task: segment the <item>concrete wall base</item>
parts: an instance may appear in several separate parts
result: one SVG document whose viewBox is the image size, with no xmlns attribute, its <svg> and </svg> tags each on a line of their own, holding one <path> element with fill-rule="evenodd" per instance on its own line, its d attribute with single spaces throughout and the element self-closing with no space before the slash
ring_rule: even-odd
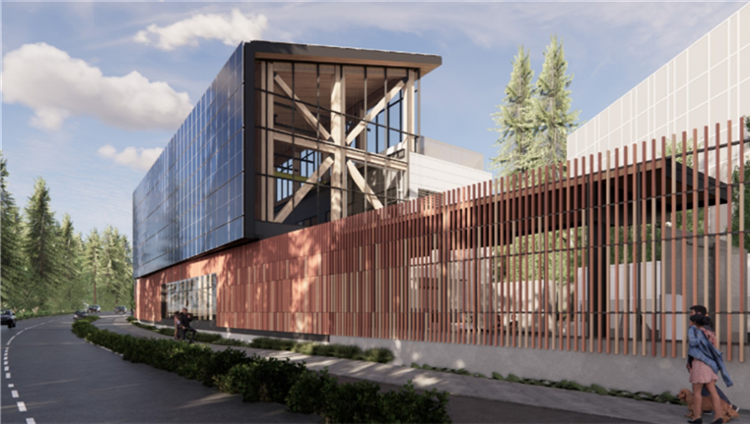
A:
<svg viewBox="0 0 750 424">
<path fill-rule="evenodd" d="M 363 349 L 378 347 L 390 348 L 396 358 L 391 364 L 408 366 L 412 363 L 457 369 L 464 368 L 473 373 L 478 372 L 488 376 L 494 371 L 503 375 L 513 374 L 522 378 L 547 379 L 555 381 L 568 380 L 584 385 L 597 384 L 609 389 L 650 392 L 656 394 L 666 391 L 676 394 L 680 389 L 691 387 L 685 361 L 678 352 L 677 358 L 672 358 L 669 351 L 666 358 L 649 356 L 604 354 L 583 352 L 483 346 L 332 336 L 329 343 L 355 345 Z M 733 361 L 725 363 L 735 386 L 727 389 L 720 378 L 719 386 L 733 402 L 745 409 L 750 408 L 750 356 L 748 351 L 745 363 L 740 363 L 735 353 Z"/>
</svg>

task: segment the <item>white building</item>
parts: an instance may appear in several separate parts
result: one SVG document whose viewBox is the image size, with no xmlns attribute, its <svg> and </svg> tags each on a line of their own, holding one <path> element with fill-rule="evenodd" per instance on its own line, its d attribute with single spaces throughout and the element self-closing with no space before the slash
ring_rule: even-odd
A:
<svg viewBox="0 0 750 424">
<path fill-rule="evenodd" d="M 690 138 L 695 127 L 699 130 L 699 142 L 703 141 L 703 126 L 709 126 L 711 135 L 710 144 L 714 144 L 715 123 L 722 123 L 721 141 L 725 140 L 727 121 L 732 119 L 734 127 L 734 138 L 737 138 L 737 124 L 740 116 L 750 116 L 750 5 L 746 5 L 717 26 L 570 135 L 567 143 L 568 159 L 573 159 L 630 145 L 654 139 L 659 143 L 663 136 L 670 140 L 673 134 L 681 141 L 682 132 L 687 131 Z M 711 160 L 710 174 L 715 175 L 715 162 Z M 726 168 L 719 174 L 726 180 Z"/>
</svg>

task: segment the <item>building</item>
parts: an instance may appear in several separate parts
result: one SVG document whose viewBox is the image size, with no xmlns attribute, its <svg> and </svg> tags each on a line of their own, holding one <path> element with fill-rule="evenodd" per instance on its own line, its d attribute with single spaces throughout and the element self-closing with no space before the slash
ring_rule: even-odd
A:
<svg viewBox="0 0 750 424">
<path fill-rule="evenodd" d="M 652 157 L 624 162 L 570 163 L 567 172 L 547 169 L 492 181 L 481 169 L 482 156 L 419 135 L 420 79 L 441 64 L 436 56 L 260 42 L 242 44 L 134 195 L 136 317 L 141 321 L 171 326 L 168 315 L 186 305 L 200 320 L 195 326 L 239 338 L 271 336 L 392 349 L 395 364 L 426 363 L 435 366 L 550 380 L 568 380 L 618 389 L 659 393 L 685 386 L 687 292 L 714 305 L 717 334 L 732 375 L 747 375 L 747 306 L 735 292 L 748 296 L 747 268 L 733 266 L 746 252 L 722 238 L 725 229 L 713 226 L 689 235 L 673 216 L 701 209 L 737 205 L 727 184 L 708 175 L 705 166 L 712 151 L 729 150 L 725 138 L 692 153 L 694 161 L 662 154 L 651 144 Z M 735 378 L 734 402 L 750 406 L 750 379 Z M 735 231 L 739 246 L 743 246 L 744 231 Z M 743 222 L 746 211 L 739 209 L 735 215 Z"/>
<path fill-rule="evenodd" d="M 680 140 L 682 131 L 688 132 L 687 137 L 693 137 L 692 129 L 699 129 L 699 141 L 703 142 L 703 126 L 710 126 L 708 145 L 712 144 L 715 136 L 714 124 L 722 123 L 721 136 L 726 136 L 726 122 L 731 119 L 736 122 L 740 116 L 750 116 L 750 6 L 746 5 L 728 18 L 575 131 L 569 135 L 567 146 L 569 160 L 620 148 L 639 142 L 666 137 L 670 142 L 674 134 Z M 715 174 L 713 161 L 709 166 L 711 175 Z"/>
<path fill-rule="evenodd" d="M 134 236 L 134 275 L 135 281 L 197 258 L 208 258 L 225 249 L 403 202 L 407 200 L 490 179 L 492 174 L 483 171 L 483 155 L 420 136 L 420 79 L 442 64 L 440 56 L 334 47 L 255 41 L 239 45 L 133 194 Z M 217 276 L 205 275 L 182 281 L 166 281 L 163 288 L 160 318 L 165 318 L 182 304 L 203 311 L 198 315 L 215 317 Z"/>
</svg>

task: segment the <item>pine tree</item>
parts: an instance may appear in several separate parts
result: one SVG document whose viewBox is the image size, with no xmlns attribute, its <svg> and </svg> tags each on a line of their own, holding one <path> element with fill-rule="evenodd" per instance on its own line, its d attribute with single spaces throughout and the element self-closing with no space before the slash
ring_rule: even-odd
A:
<svg viewBox="0 0 750 424">
<path fill-rule="evenodd" d="M 83 302 L 86 297 L 86 289 L 82 274 L 83 250 L 81 238 L 80 234 L 74 232 L 73 224 L 70 216 L 66 213 L 63 217 L 59 235 L 62 264 L 61 269 L 62 283 L 59 288 L 56 298 L 56 309 L 61 310 L 79 309 L 83 306 Z"/>
<path fill-rule="evenodd" d="M 43 178 L 38 178 L 35 182 L 34 191 L 25 209 L 26 226 L 24 239 L 22 245 L 22 251 L 29 263 L 29 273 L 25 286 L 23 302 L 27 303 L 32 307 L 42 307 L 50 297 L 50 294 L 56 292 L 61 281 L 61 262 L 57 244 L 58 240 L 59 227 L 50 206 L 51 201 L 48 187 Z"/>
<path fill-rule="evenodd" d="M 539 151 L 540 157 L 539 166 L 553 165 L 565 162 L 567 155 L 567 135 L 577 127 L 580 110 L 570 111 L 571 106 L 570 87 L 573 79 L 573 75 L 566 75 L 568 65 L 565 59 L 562 41 L 558 42 L 557 36 L 551 36 L 551 44 L 547 46 L 543 67 L 536 84 L 537 96 L 534 100 L 534 115 L 539 133 Z"/>
<path fill-rule="evenodd" d="M 499 172 L 501 176 L 511 175 L 521 173 L 535 168 L 539 159 L 539 153 L 535 141 L 535 124 L 533 116 L 532 97 L 535 91 L 532 84 L 533 74 L 531 67 L 529 54 L 523 47 L 519 45 L 518 54 L 514 57 L 511 78 L 505 90 L 504 104 L 497 107 L 501 110 L 492 115 L 497 126 L 493 130 L 501 134 L 495 144 L 499 149 L 498 155 L 491 159 L 491 167 Z"/>
<path fill-rule="evenodd" d="M 7 187 L 8 173 L 6 159 L 2 157 L 2 152 L 0 152 L 0 212 L 1 216 L 0 227 L 0 249 L 1 253 L 0 266 L 0 304 L 5 307 L 17 309 L 24 305 L 19 304 L 19 291 L 22 287 L 24 281 L 25 267 L 24 258 L 20 251 L 22 232 L 22 224 L 19 211 L 12 196 Z"/>
<path fill-rule="evenodd" d="M 84 254 L 84 265 L 85 279 L 89 288 L 92 289 L 93 304 L 97 304 L 98 300 L 97 295 L 97 284 L 101 278 L 100 274 L 101 250 L 102 252 L 101 239 L 97 230 L 93 229 L 88 236 L 85 243 Z"/>
</svg>

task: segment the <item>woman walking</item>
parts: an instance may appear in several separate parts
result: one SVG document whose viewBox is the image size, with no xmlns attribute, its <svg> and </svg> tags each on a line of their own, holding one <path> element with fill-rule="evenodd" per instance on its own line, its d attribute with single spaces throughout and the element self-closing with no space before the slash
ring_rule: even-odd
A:
<svg viewBox="0 0 750 424">
<path fill-rule="evenodd" d="M 721 372 L 723 379 L 728 388 L 733 385 L 723 362 L 722 354 L 715 346 L 715 334 L 706 327 L 711 327 L 711 321 L 709 317 L 699 314 L 690 315 L 690 327 L 688 332 L 689 346 L 689 360 L 690 380 L 693 390 L 693 414 L 696 418 L 687 422 L 693 424 L 702 424 L 702 406 L 701 392 L 704 385 L 710 394 L 713 405 L 714 415 L 714 423 L 723 423 L 721 401 L 716 389 L 715 382 L 719 380 L 717 373 Z"/>
</svg>

